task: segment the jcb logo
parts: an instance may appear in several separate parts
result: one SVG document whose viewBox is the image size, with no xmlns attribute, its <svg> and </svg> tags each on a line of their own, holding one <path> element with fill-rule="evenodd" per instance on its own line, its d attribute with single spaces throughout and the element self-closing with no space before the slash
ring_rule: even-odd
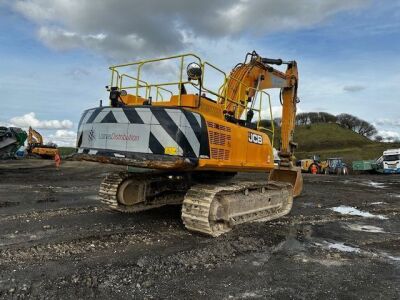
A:
<svg viewBox="0 0 400 300">
<path fill-rule="evenodd" d="M 261 144 L 259 145 L 263 144 L 263 140 L 262 136 L 254 133 L 249 132 L 248 139 L 248 140 L 250 143 Z"/>
</svg>

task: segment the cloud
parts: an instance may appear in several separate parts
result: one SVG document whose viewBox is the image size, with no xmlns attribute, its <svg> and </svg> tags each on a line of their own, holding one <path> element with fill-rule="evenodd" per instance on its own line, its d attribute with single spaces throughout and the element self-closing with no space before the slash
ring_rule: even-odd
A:
<svg viewBox="0 0 400 300">
<path fill-rule="evenodd" d="M 39 40 L 49 47 L 58 50 L 68 50 L 76 48 L 84 48 L 113 58 L 146 56 L 181 50 L 188 48 L 200 38 L 218 40 L 225 37 L 236 38 L 242 35 L 257 35 L 309 27 L 320 23 L 339 12 L 359 8 L 371 2 L 363 0 L 350 0 L 346 1 L 334 0 L 309 0 L 301 1 L 283 0 L 279 1 L 269 0 L 229 0 L 216 1 L 210 0 L 198 1 L 176 0 L 167 1 L 151 0 L 143 1 L 121 0 L 116 1 L 98 0 L 94 6 L 93 1 L 85 0 L 18 0 L 13 2 L 9 1 L 12 8 L 37 25 L 37 35 Z"/>
<path fill-rule="evenodd" d="M 59 146 L 65 146 L 74 147 L 76 142 L 76 132 L 62 129 L 63 130 L 57 130 L 54 134 L 50 134 L 47 139 L 48 140 L 58 145 Z"/>
<path fill-rule="evenodd" d="M 272 105 L 271 108 L 273 119 L 282 117 L 282 106 L 280 105 Z M 264 105 L 261 115 L 261 119 L 271 120 L 270 119 L 270 111 L 267 106 L 266 108 Z M 302 113 L 303 111 L 298 105 L 296 113 Z M 253 119 L 253 121 L 257 119 L 259 115 L 255 114 L 255 116 Z"/>
<path fill-rule="evenodd" d="M 73 127 L 73 125 L 72 121 L 68 120 L 41 120 L 37 119 L 35 114 L 34 112 L 30 112 L 30 113 L 24 115 L 11 118 L 9 122 L 14 126 L 26 128 L 30 126 L 31 126 L 35 129 L 69 129 Z"/>
<path fill-rule="evenodd" d="M 91 73 L 87 69 L 81 68 L 75 68 L 70 70 L 64 75 L 66 75 L 70 77 L 75 80 L 80 80 L 84 77 L 86 77 L 90 75 Z"/>
<path fill-rule="evenodd" d="M 400 118 L 396 119 L 392 119 L 382 118 L 377 120 L 376 120 L 375 124 L 381 126 L 396 126 L 400 127 Z"/>
<path fill-rule="evenodd" d="M 383 139 L 383 141 L 387 142 L 396 141 L 400 140 L 400 133 L 395 131 L 387 130 L 379 130 L 377 134 L 377 136 L 381 136 Z"/>
<path fill-rule="evenodd" d="M 348 86 L 344 86 L 343 89 L 344 91 L 352 93 L 361 91 L 365 89 L 366 89 L 366 87 L 361 85 L 346 85 Z"/>
</svg>

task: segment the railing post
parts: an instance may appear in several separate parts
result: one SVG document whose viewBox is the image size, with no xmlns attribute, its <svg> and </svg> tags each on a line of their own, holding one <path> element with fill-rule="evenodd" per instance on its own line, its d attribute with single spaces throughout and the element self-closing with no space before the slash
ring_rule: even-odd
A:
<svg viewBox="0 0 400 300">
<path fill-rule="evenodd" d="M 228 77 L 227 79 L 225 75 L 224 90 L 224 109 L 226 112 L 227 106 L 227 101 L 228 103 L 227 96 L 227 86 L 229 81 Z"/>
<path fill-rule="evenodd" d="M 180 75 L 178 89 L 179 87 L 179 95 L 178 106 L 181 106 L 181 92 L 182 88 L 181 84 L 182 86 L 183 70 L 184 56 L 181 56 L 180 71 Z"/>
<path fill-rule="evenodd" d="M 140 76 L 141 68 L 144 63 L 142 62 L 141 62 L 138 67 L 137 74 L 136 83 L 137 81 L 136 88 L 136 98 L 138 98 L 139 87 L 140 81 Z"/>
<path fill-rule="evenodd" d="M 122 83 L 124 75 L 123 73 L 120 78 L 119 85 L 119 90 L 123 89 L 122 88 Z"/>
<path fill-rule="evenodd" d="M 271 98 L 269 94 L 267 93 L 269 101 L 270 115 L 271 121 L 272 137 L 272 147 L 274 146 L 274 142 L 275 128 L 273 116 L 272 111 Z"/>
<path fill-rule="evenodd" d="M 111 80 L 110 87 L 114 86 L 113 85 L 114 79 L 114 68 L 110 68 L 111 70 Z"/>
</svg>

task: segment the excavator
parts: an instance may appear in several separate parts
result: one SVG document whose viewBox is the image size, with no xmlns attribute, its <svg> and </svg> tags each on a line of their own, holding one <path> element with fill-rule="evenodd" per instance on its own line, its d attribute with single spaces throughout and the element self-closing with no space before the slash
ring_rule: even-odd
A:
<svg viewBox="0 0 400 300">
<path fill-rule="evenodd" d="M 31 127 L 29 127 L 28 136 L 28 144 L 27 151 L 30 155 L 35 156 L 42 158 L 49 158 L 53 159 L 55 156 L 59 151 L 56 145 L 52 143 L 45 145 L 44 144 L 42 135 Z"/>
<path fill-rule="evenodd" d="M 171 204 L 182 204 L 181 217 L 186 229 L 215 237 L 230 231 L 234 226 L 261 219 L 266 221 L 282 217 L 290 212 L 294 197 L 300 195 L 303 185 L 301 170 L 293 165 L 295 144 L 293 137 L 297 102 L 298 72 L 296 61 L 287 61 L 262 57 L 254 51 L 247 54 L 243 63 L 239 63 L 228 74 L 192 53 L 119 65 L 111 67 L 111 84 L 105 87 L 109 90 L 110 105 L 85 110 L 78 125 L 77 150 L 72 159 L 127 166 L 126 170 L 109 174 L 100 185 L 99 194 L 101 201 L 114 211 L 133 213 Z M 260 122 L 268 108 L 272 118 L 271 99 L 266 89 L 279 88 L 282 108 L 281 132 L 278 168 L 274 166 L 273 141 L 274 128 L 262 128 Z M 152 66 L 156 63 L 161 63 L 164 71 L 166 66 L 178 66 L 177 79 L 173 81 L 151 81 L 143 75 L 145 67 L 158 79 L 160 74 L 157 67 Z M 235 175 L 239 172 L 261 172 L 266 174 L 263 180 L 247 180 Z M 222 84 L 214 90 L 208 82 L 216 82 L 215 75 L 211 76 L 212 72 L 217 73 L 222 77 Z M 280 71 L 271 65 L 286 65 L 285 72 Z"/>
</svg>

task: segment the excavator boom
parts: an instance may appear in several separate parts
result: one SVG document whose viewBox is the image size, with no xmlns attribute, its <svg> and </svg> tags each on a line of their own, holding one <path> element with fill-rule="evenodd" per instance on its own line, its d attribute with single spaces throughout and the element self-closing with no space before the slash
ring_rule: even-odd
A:
<svg viewBox="0 0 400 300">
<path fill-rule="evenodd" d="M 280 99 L 282 106 L 281 131 L 281 139 L 279 155 L 280 159 L 279 166 L 271 171 L 269 180 L 285 182 L 292 184 L 294 191 L 294 196 L 300 196 L 303 186 L 301 170 L 293 165 L 294 157 L 294 150 L 296 145 L 293 141 L 296 113 L 296 107 L 299 100 L 297 96 L 298 80 L 298 73 L 296 61 L 285 62 L 280 59 L 261 58 L 255 51 L 247 54 L 245 62 L 236 66 L 232 71 L 226 86 L 226 92 L 229 98 L 239 101 L 246 98 L 249 103 L 254 102 L 254 95 L 260 90 L 265 90 L 273 88 L 281 88 Z M 238 119 L 240 118 L 245 110 L 245 107 L 237 107 L 234 102 L 229 102 L 226 109 Z M 287 68 L 285 73 L 273 68 L 270 64 L 279 65 L 286 64 Z M 247 89 L 241 88 L 243 84 L 253 88 Z M 225 98 L 220 98 L 219 103 L 225 103 Z"/>
</svg>

